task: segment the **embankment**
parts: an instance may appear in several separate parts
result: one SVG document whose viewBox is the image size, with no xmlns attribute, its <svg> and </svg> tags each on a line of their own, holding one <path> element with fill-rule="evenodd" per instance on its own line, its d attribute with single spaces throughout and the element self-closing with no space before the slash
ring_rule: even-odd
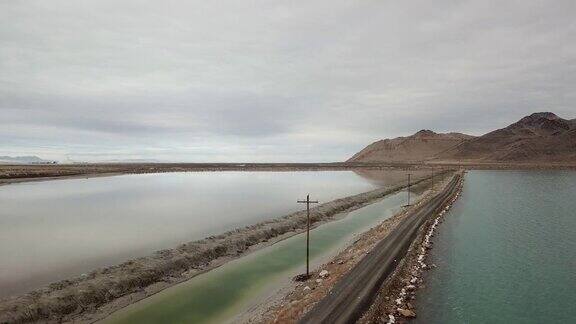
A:
<svg viewBox="0 0 576 324">
<path fill-rule="evenodd" d="M 442 191 L 434 196 L 429 202 L 418 207 L 413 214 L 401 221 L 393 232 L 388 235 L 376 245 L 373 251 L 367 255 L 347 274 L 336 284 L 329 294 L 301 319 L 299 323 L 348 323 L 357 321 L 365 311 L 373 303 L 382 284 L 396 269 L 399 261 L 403 259 L 412 243 L 418 235 L 423 226 L 431 216 L 438 212 L 450 201 L 457 191 L 457 186 L 460 180 L 461 175 L 456 175 Z"/>
<path fill-rule="evenodd" d="M 463 183 L 463 174 L 459 174 L 453 192 L 437 210 L 429 216 L 424 225 L 420 229 L 416 237 L 411 244 L 405 256 L 399 263 L 394 272 L 388 277 L 379 290 L 375 301 L 359 321 L 359 323 L 403 323 L 417 316 L 413 304 L 416 297 L 417 289 L 423 284 L 422 280 L 423 272 L 436 266 L 434 264 L 430 265 L 425 263 L 428 252 L 432 247 L 431 239 L 442 217 L 451 207 L 461 194 Z"/>
<path fill-rule="evenodd" d="M 174 249 L 158 251 L 153 255 L 132 260 L 118 265 L 96 270 L 77 278 L 61 281 L 22 296 L 0 300 L 0 323 L 21 323 L 37 321 L 52 322 L 62 322 L 76 320 L 93 321 L 128 304 L 139 300 L 177 283 L 184 281 L 200 273 L 207 271 L 232 259 L 243 255 L 257 248 L 302 231 L 306 224 L 306 214 L 300 211 L 286 216 L 197 241 L 184 244 Z M 403 189 L 405 184 L 391 188 L 380 189 L 332 201 L 311 209 L 311 222 L 316 225 L 331 219 L 337 214 L 363 206 L 392 193 Z M 429 179 L 424 177 L 413 184 L 422 183 Z M 106 305 L 106 311 L 100 311 Z"/>
</svg>

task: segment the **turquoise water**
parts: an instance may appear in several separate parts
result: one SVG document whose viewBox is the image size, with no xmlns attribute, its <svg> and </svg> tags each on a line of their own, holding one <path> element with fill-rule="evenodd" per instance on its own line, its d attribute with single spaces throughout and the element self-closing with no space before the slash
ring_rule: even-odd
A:
<svg viewBox="0 0 576 324">
<path fill-rule="evenodd" d="M 305 271 L 305 234 L 299 234 L 242 258 L 228 263 L 221 267 L 166 290 L 116 313 L 106 320 L 107 323 L 219 323 L 229 321 L 236 315 L 254 304 L 262 301 L 276 286 Z M 328 256 L 334 254 L 352 240 L 354 234 L 361 233 L 397 212 L 406 200 L 406 193 L 400 193 L 389 196 L 381 201 L 349 213 L 345 218 L 322 225 L 311 231 L 311 264 L 318 264 Z"/>
<path fill-rule="evenodd" d="M 426 288 L 420 291 L 417 302 L 418 323 L 576 323 L 576 172 L 517 172 L 475 171 L 467 174 L 463 194 L 447 215 L 434 240 L 434 248 L 431 253 L 432 261 L 439 266 L 426 275 Z"/>
</svg>

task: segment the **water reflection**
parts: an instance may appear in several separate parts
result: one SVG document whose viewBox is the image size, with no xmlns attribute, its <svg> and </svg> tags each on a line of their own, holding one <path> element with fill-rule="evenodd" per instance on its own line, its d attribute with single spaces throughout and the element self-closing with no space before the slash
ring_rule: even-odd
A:
<svg viewBox="0 0 576 324">
<path fill-rule="evenodd" d="M 352 172 L 252 172 L 182 173 L 143 175 L 132 175 L 102 178 L 80 179 L 18 184 L 0 187 L 0 296 L 18 294 L 51 282 L 75 276 L 98 267 L 118 263 L 129 258 L 148 254 L 158 249 L 173 247 L 180 243 L 202 238 L 244 225 L 290 213 L 299 209 L 296 199 L 310 193 L 322 202 L 373 189 L 384 184 L 366 181 Z"/>
<path fill-rule="evenodd" d="M 361 169 L 353 171 L 354 173 L 371 183 L 378 186 L 389 186 L 407 183 L 407 176 L 409 172 L 411 175 L 411 179 L 415 181 L 422 178 L 431 176 L 433 171 L 437 173 L 440 171 L 438 170 L 386 170 L 386 171 L 374 169 Z"/>
</svg>

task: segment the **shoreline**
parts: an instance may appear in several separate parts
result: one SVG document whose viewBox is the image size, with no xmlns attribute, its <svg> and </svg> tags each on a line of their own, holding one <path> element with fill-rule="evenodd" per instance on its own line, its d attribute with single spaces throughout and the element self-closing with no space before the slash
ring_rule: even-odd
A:
<svg viewBox="0 0 576 324">
<path fill-rule="evenodd" d="M 433 215 L 440 212 L 443 207 L 448 205 L 457 192 L 461 178 L 461 171 L 450 177 L 449 182 L 427 203 L 414 210 L 410 217 L 405 218 L 394 230 L 381 240 L 377 244 L 362 260 L 335 285 L 330 294 L 325 297 L 310 311 L 302 318 L 301 322 L 318 322 L 323 321 L 343 323 L 348 322 L 356 322 L 374 303 L 383 284 L 396 270 L 405 258 L 410 247 Z"/>
<path fill-rule="evenodd" d="M 302 273 L 304 267 L 303 262 L 297 271 L 291 266 L 273 274 L 262 274 L 265 276 L 270 275 L 266 281 L 261 281 L 255 286 L 249 287 L 249 297 L 240 297 L 241 303 L 226 304 L 221 309 L 227 316 L 219 317 L 217 322 L 228 323 L 239 323 L 246 322 L 245 317 L 257 312 L 270 301 L 283 296 L 283 292 L 290 284 L 294 276 Z M 265 262 L 270 257 L 275 258 L 276 253 L 284 253 L 287 246 L 294 246 L 294 236 L 299 237 L 298 241 L 302 242 L 305 237 L 305 230 L 271 245 L 253 252 L 224 265 L 228 274 L 220 278 L 225 281 L 230 275 L 234 276 L 236 267 L 242 268 L 247 264 L 254 263 L 255 258 L 259 259 L 258 263 Z M 388 199 L 392 199 L 399 203 L 405 199 L 406 191 L 399 191 L 373 201 L 368 204 L 356 207 L 338 214 L 310 229 L 312 237 L 316 235 L 324 236 L 341 222 L 354 224 L 357 212 L 378 204 Z M 352 231 L 353 235 L 342 241 L 335 241 L 333 246 L 325 247 L 321 253 L 314 256 L 310 261 L 311 269 L 330 260 L 344 248 L 348 246 L 369 228 L 380 222 L 377 222 Z M 166 298 L 153 299 L 144 299 L 134 304 L 129 305 L 127 311 L 121 310 L 104 319 L 102 323 L 110 322 L 115 324 L 117 319 L 123 319 L 119 322 L 126 322 L 126 319 L 137 320 L 129 315 L 137 313 L 139 309 L 145 312 L 149 308 L 163 307 L 167 305 Z M 180 285 L 183 290 L 191 291 L 189 284 L 195 283 L 188 281 L 169 288 L 178 291 Z M 210 272 L 203 274 L 208 276 L 208 281 L 215 281 Z M 181 298 L 166 297 L 178 304 Z M 204 283 L 206 278 L 193 278 L 192 282 L 197 279 Z M 267 259 L 262 259 L 262 255 L 268 255 Z M 194 287 L 195 292 L 202 288 Z M 166 296 L 175 296 L 169 292 Z M 247 291 L 244 286 L 241 291 Z M 416 199 L 421 195 L 415 194 Z M 318 230 L 323 234 L 316 234 Z M 265 270 L 260 267 L 258 271 Z M 196 293 L 194 298 L 199 298 Z M 273 246 L 279 245 L 278 249 Z M 269 266 L 275 267 L 274 263 Z M 412 189 L 413 193 L 418 192 Z"/>
<path fill-rule="evenodd" d="M 209 272 L 227 264 L 229 262 L 243 258 L 253 253 L 274 245 L 294 236 L 305 233 L 304 229 L 296 231 L 292 231 L 275 237 L 267 241 L 262 242 L 250 247 L 244 254 L 238 256 L 218 259 L 213 261 L 208 268 L 202 270 L 195 273 L 189 277 L 183 279 L 169 284 L 160 286 L 152 292 L 138 299 L 132 298 L 128 304 L 119 303 L 111 311 L 99 312 L 104 316 L 94 320 L 95 321 L 90 320 L 89 323 L 101 323 L 105 322 L 107 318 L 115 313 L 157 294 L 162 292 L 167 289 L 174 287 L 198 276 Z M 366 206 L 395 193 L 400 191 L 396 191 L 370 202 L 352 207 L 350 209 L 340 212 L 329 218 L 318 221 L 310 226 L 310 230 L 314 230 L 318 227 L 331 222 L 340 220 L 346 217 L 348 213 Z M 278 290 L 285 287 L 279 286 Z M 115 301 L 110 304 L 117 302 Z"/>
<path fill-rule="evenodd" d="M 459 168 L 470 170 L 576 170 L 576 163 L 548 163 L 538 162 L 516 163 L 460 161 L 415 161 L 413 162 L 392 162 L 388 163 L 368 162 L 300 163 L 128 163 L 106 164 L 62 164 L 50 165 L 0 164 L 0 186 L 9 184 L 42 181 L 49 181 L 63 179 L 72 179 L 133 174 L 148 174 L 182 172 L 224 172 L 228 171 L 249 172 L 282 172 L 305 171 L 342 171 L 365 170 L 392 170 L 419 169 L 426 170 L 432 169 L 439 170 Z"/>
<path fill-rule="evenodd" d="M 414 301 L 417 297 L 418 290 L 424 287 L 424 276 L 426 271 L 436 267 L 436 265 L 426 263 L 429 258 L 429 252 L 432 247 L 431 237 L 435 235 L 435 230 L 445 215 L 451 208 L 458 199 L 462 193 L 464 179 L 463 174 L 457 191 L 443 208 L 432 216 L 420 230 L 418 235 L 411 245 L 406 255 L 400 262 L 393 273 L 383 284 L 379 290 L 377 299 L 365 313 L 358 323 L 406 323 L 417 316 Z"/>
<path fill-rule="evenodd" d="M 272 323 L 297 322 L 333 289 L 334 285 L 353 269 L 356 264 L 365 256 L 371 253 L 377 244 L 396 229 L 399 224 L 422 206 L 430 202 L 435 191 L 429 188 L 424 188 L 419 200 L 410 208 L 404 209 L 365 232 L 358 235 L 357 239 L 331 259 L 315 268 L 310 279 L 304 282 L 292 282 L 290 286 L 280 299 L 276 301 L 272 301 L 259 313 L 245 315 L 245 323 L 259 322 Z M 440 188 L 443 188 L 451 177 L 445 174 L 441 182 Z M 327 276 L 318 275 L 324 270 L 328 272 Z M 434 190 L 441 190 L 436 185 Z"/>
<path fill-rule="evenodd" d="M 115 311 L 167 288 L 187 280 L 199 274 L 213 269 L 227 262 L 302 232 L 305 226 L 305 211 L 300 211 L 288 215 L 182 245 L 173 249 L 159 251 L 150 256 L 130 260 L 121 264 L 95 270 L 84 276 L 54 283 L 24 295 L 5 298 L 0 301 L 0 322 L 67 321 L 93 322 L 104 318 Z M 311 209 L 311 220 L 315 226 L 333 219 L 339 214 L 359 208 L 388 195 L 403 190 L 407 186 L 403 184 L 388 188 L 383 188 L 331 201 Z M 427 181 L 431 177 L 423 177 L 412 184 L 414 185 Z"/>
<path fill-rule="evenodd" d="M 8 185 L 24 183 L 44 182 L 51 181 L 67 180 L 78 179 L 86 179 L 104 177 L 109 177 L 127 175 L 131 173 L 96 173 L 92 174 L 81 174 L 75 175 L 55 176 L 47 177 L 25 178 L 16 178 L 0 179 L 0 186 L 4 186 Z"/>
</svg>

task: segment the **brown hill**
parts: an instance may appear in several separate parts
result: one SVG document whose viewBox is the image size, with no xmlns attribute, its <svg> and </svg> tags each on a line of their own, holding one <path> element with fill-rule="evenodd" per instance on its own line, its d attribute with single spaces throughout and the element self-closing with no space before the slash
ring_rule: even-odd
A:
<svg viewBox="0 0 576 324">
<path fill-rule="evenodd" d="M 563 119 L 550 112 L 542 112 L 530 115 L 507 127 L 499 129 L 461 144 L 437 155 L 438 160 L 493 162 L 568 162 L 576 160 L 576 119 L 572 120 Z"/>
<path fill-rule="evenodd" d="M 392 139 L 386 139 L 375 142 L 371 144 L 350 158 L 347 162 L 392 162 L 421 161 L 430 159 L 441 153 L 475 137 L 458 133 L 439 134 L 429 130 L 421 130 L 413 135 L 405 137 L 400 137 Z"/>
</svg>

